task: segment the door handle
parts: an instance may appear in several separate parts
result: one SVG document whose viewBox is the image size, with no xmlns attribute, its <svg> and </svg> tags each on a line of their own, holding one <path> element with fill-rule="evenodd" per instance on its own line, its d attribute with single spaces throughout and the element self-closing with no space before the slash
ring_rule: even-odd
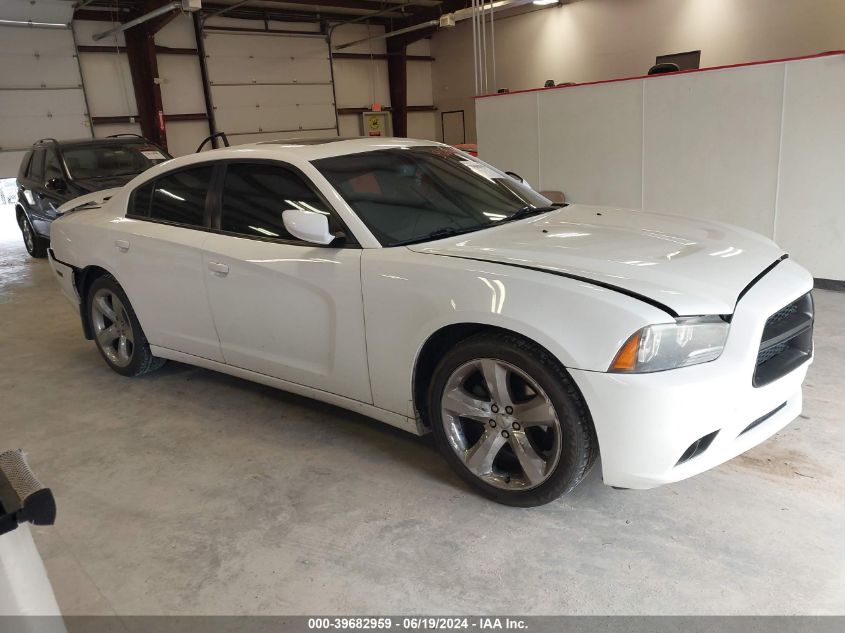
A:
<svg viewBox="0 0 845 633">
<path fill-rule="evenodd" d="M 127 252 L 130 247 L 130 242 L 127 240 L 115 240 L 115 247 L 121 252 Z"/>
<path fill-rule="evenodd" d="M 229 272 L 229 266 L 223 263 L 211 261 L 208 264 L 208 269 L 216 275 L 221 277 L 225 277 Z"/>
</svg>

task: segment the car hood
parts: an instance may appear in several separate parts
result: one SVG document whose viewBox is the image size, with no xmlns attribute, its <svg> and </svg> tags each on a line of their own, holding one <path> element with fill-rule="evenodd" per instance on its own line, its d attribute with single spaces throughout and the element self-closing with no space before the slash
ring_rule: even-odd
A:
<svg viewBox="0 0 845 633">
<path fill-rule="evenodd" d="M 731 314 L 742 291 L 767 269 L 784 256 L 785 252 L 770 240 L 747 230 L 720 223 L 631 210 L 580 205 L 569 205 L 553 212 L 471 233 L 410 246 L 416 252 L 494 262 L 585 279 L 646 299 L 679 315 Z"/>
<path fill-rule="evenodd" d="M 98 191 L 74 198 L 63 204 L 57 209 L 57 214 L 61 216 L 73 211 L 95 208 L 101 206 L 104 202 L 108 200 L 116 193 L 120 191 L 121 187 L 117 187 Z"/>
</svg>

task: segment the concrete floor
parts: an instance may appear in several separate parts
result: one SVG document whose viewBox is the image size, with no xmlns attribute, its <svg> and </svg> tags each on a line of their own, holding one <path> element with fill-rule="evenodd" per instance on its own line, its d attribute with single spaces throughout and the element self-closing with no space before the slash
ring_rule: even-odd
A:
<svg viewBox="0 0 845 633">
<path fill-rule="evenodd" d="M 34 530 L 64 614 L 318 614 L 322 613 L 723 614 L 845 614 L 845 389 L 845 295 L 817 290 L 816 358 L 805 387 L 805 414 L 767 443 L 717 469 L 682 483 L 650 491 L 616 491 L 602 485 L 597 468 L 572 496 L 541 508 L 522 510 L 495 505 L 473 494 L 448 470 L 427 439 L 413 437 L 357 415 L 245 381 L 175 363 L 150 376 L 128 380 L 110 371 L 81 333 L 76 314 L 59 293 L 45 261 L 28 259 L 7 209 L 0 209 L 0 448 L 24 447 L 39 477 L 54 489 L 59 508 L 57 525 Z"/>
</svg>

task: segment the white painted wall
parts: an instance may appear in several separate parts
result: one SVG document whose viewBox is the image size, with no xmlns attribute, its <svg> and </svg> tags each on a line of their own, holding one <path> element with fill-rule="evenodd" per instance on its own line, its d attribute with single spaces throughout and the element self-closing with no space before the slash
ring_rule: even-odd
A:
<svg viewBox="0 0 845 633">
<path fill-rule="evenodd" d="M 798 56 L 845 48 L 845 2 L 841 0 L 575 0 L 562 6 L 542 9 L 514 17 L 496 16 L 495 28 L 497 88 L 521 89 L 541 87 L 546 79 L 562 82 L 585 82 L 645 74 L 658 55 L 701 50 L 701 67 Z M 441 110 L 465 109 L 467 118 L 468 142 L 475 141 L 473 94 L 472 29 L 468 20 L 451 29 L 441 29 L 432 38 L 434 99 Z"/>
<path fill-rule="evenodd" d="M 166 115 L 206 113 L 206 106 L 203 92 L 202 79 L 198 55 L 167 54 L 157 53 L 157 62 L 162 98 L 163 111 Z M 166 121 L 166 134 L 169 152 L 176 157 L 194 152 L 199 144 L 210 134 L 208 121 Z M 155 43 L 159 46 L 178 48 L 196 48 L 196 40 L 191 15 L 178 15 L 155 34 Z"/>
<path fill-rule="evenodd" d="M 87 97 L 91 117 L 127 116 L 136 118 L 138 113 L 127 54 L 119 49 L 126 46 L 123 33 L 116 33 L 109 37 L 98 41 L 93 40 L 94 34 L 111 28 L 108 22 L 74 20 L 73 25 L 74 35 L 78 46 L 91 46 L 114 47 L 112 51 L 105 48 L 103 52 L 88 52 L 79 54 L 79 63 Z M 94 125 L 94 136 L 99 138 L 114 134 L 127 133 L 141 134 L 141 125 L 137 123 L 115 123 Z"/>
<path fill-rule="evenodd" d="M 842 152 L 845 139 L 845 53 L 831 56 L 592 85 L 578 86 L 487 97 L 477 100 L 480 157 L 522 175 L 538 189 L 561 189 L 571 201 L 637 208 L 735 223 L 776 239 L 818 278 L 845 279 L 845 187 Z"/>
<path fill-rule="evenodd" d="M 0 4 L 0 19 L 8 22 L 0 27 L 0 178 L 16 176 L 26 149 L 35 141 L 44 137 L 69 138 L 90 137 L 91 133 L 72 33 L 69 28 L 40 28 L 36 26 L 12 26 L 9 22 L 45 22 L 68 25 L 73 8 L 69 3 L 47 0 L 37 3 L 26 0 L 3 0 Z"/>
</svg>

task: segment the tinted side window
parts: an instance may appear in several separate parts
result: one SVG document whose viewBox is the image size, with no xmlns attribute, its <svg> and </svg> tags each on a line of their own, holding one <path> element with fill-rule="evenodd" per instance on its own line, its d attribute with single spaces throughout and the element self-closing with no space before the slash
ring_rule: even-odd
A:
<svg viewBox="0 0 845 633">
<path fill-rule="evenodd" d="M 233 163 L 227 166 L 222 199 L 221 230 L 249 236 L 294 239 L 284 228 L 282 214 L 284 210 L 297 208 L 328 213 L 327 207 L 301 176 L 284 168 L 266 164 Z"/>
<path fill-rule="evenodd" d="M 150 214 L 151 218 L 182 224 L 194 226 L 205 226 L 204 213 L 206 196 L 210 183 L 213 169 L 210 165 L 197 168 L 185 170 L 156 179 L 153 195 Z"/>
<path fill-rule="evenodd" d="M 127 215 L 131 216 L 144 218 L 149 217 L 150 208 L 153 190 L 155 183 L 150 182 L 136 189 L 132 194 L 129 204 Z"/>
<path fill-rule="evenodd" d="M 32 161 L 33 151 L 30 150 L 24 157 L 19 170 L 18 179 L 25 178 L 29 172 L 31 163 Z"/>
<path fill-rule="evenodd" d="M 33 180 L 43 182 L 44 166 L 44 159 L 45 149 L 37 149 L 34 153 L 32 161 L 29 168 L 28 177 Z"/>
<path fill-rule="evenodd" d="M 46 182 L 54 178 L 64 179 L 64 178 L 57 154 L 55 150 L 49 149 L 46 154 L 46 157 L 43 182 Z"/>
</svg>

